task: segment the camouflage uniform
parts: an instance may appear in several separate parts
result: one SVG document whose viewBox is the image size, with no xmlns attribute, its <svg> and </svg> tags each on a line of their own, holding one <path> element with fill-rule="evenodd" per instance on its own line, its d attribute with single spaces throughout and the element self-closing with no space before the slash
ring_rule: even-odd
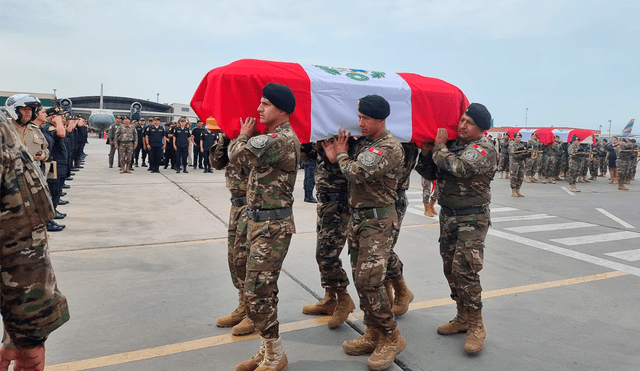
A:
<svg viewBox="0 0 640 371">
<path fill-rule="evenodd" d="M 134 148 L 137 140 L 137 134 L 136 129 L 133 125 L 129 124 L 130 125 L 121 124 L 117 129 L 115 135 L 115 141 L 118 147 L 120 164 L 123 168 L 125 164 L 130 166 L 131 162 Z"/>
<path fill-rule="evenodd" d="M 493 145 L 483 137 L 468 143 L 461 143 L 457 141 L 450 141 L 446 144 L 435 144 L 433 156 L 421 155 L 416 170 L 424 177 L 431 180 L 437 179 L 437 185 L 439 194 L 438 202 L 441 206 L 440 219 L 440 252 L 443 260 L 444 272 L 451 290 L 451 298 L 461 304 L 477 309 L 482 307 L 479 273 L 483 266 L 484 241 L 490 224 L 489 204 L 491 199 L 490 183 L 493 179 L 497 166 L 497 154 Z"/>
<path fill-rule="evenodd" d="M 506 135 L 500 142 L 499 145 L 500 149 L 498 171 L 503 171 L 510 172 L 509 159 L 509 147 L 510 141 Z"/>
<path fill-rule="evenodd" d="M 525 173 L 525 158 L 528 154 L 522 153 L 517 154 L 514 152 L 522 151 L 526 149 L 526 144 L 522 142 L 518 143 L 514 141 L 510 141 L 509 148 L 508 153 L 509 151 L 510 158 L 509 162 L 510 166 L 510 172 L 511 176 L 510 181 L 510 189 L 520 189 L 522 185 L 524 179 Z"/>
<path fill-rule="evenodd" d="M 550 181 L 551 181 L 555 174 L 556 162 L 555 149 L 553 145 L 556 143 L 550 143 L 542 146 L 542 158 L 541 173 L 543 177 Z"/>
<path fill-rule="evenodd" d="M 288 122 L 276 127 L 272 133 L 251 137 L 242 134 L 230 145 L 229 152 L 230 163 L 236 161 L 239 156 L 244 156 L 248 159 L 250 170 L 247 189 L 248 242 L 250 249 L 246 270 L 245 295 L 247 315 L 264 339 L 277 339 L 279 335 L 279 323 L 277 317 L 278 290 L 277 282 L 284 259 L 288 251 L 292 235 L 295 231 L 295 225 L 292 213 L 293 192 L 300 160 L 300 143 Z"/>
<path fill-rule="evenodd" d="M 338 164 L 330 162 L 321 146 L 316 144 L 315 149 L 317 153 L 317 166 L 315 174 L 315 180 L 318 200 L 317 211 L 317 235 L 316 258 L 321 276 L 321 283 L 323 288 L 333 288 L 337 290 L 345 290 L 349 284 L 348 276 L 342 265 L 340 255 L 347 239 L 347 230 L 350 215 L 346 201 L 348 200 L 348 183 Z"/>
<path fill-rule="evenodd" d="M 575 185 L 579 174 L 581 159 L 582 156 L 578 154 L 579 144 L 570 143 L 567 150 L 569 158 L 569 161 L 565 179 L 570 185 Z"/>
<path fill-rule="evenodd" d="M 526 168 L 526 173 L 525 175 L 529 177 L 534 178 L 536 174 L 539 170 L 540 162 L 540 156 L 535 158 L 531 157 L 526 158 L 525 162 Z M 527 143 L 528 148 L 531 150 L 540 151 L 540 142 L 536 139 L 531 138 Z"/>
<path fill-rule="evenodd" d="M 228 161 L 225 168 L 225 172 L 226 186 L 229 190 L 231 194 L 231 205 L 228 226 L 228 264 L 233 284 L 241 293 L 244 288 L 244 284 L 246 277 L 246 267 L 248 255 L 247 235 L 248 221 L 247 216 L 245 211 L 247 203 L 246 195 L 247 189 L 247 183 L 249 175 L 248 160 L 245 153 L 238 153 L 233 162 Z M 225 136 L 216 147 L 213 154 L 214 159 L 219 159 L 226 156 L 226 152 L 231 145 L 228 137 Z M 214 160 L 214 164 L 218 162 Z M 215 167 L 219 169 L 223 167 Z"/>
<path fill-rule="evenodd" d="M 49 334 L 69 320 L 69 314 L 66 298 L 58 290 L 49 255 L 45 223 L 53 218 L 53 205 L 41 171 L 35 166 L 25 148 L 21 146 L 5 117 L 0 112 L 0 171 L 2 175 L 0 211 L 0 244 L 2 251 L 2 259 L 1 310 L 4 328 L 3 347 L 7 349 L 27 349 L 43 345 Z"/>
<path fill-rule="evenodd" d="M 636 157 L 634 152 L 626 152 L 631 150 L 631 146 L 627 145 L 623 146 L 619 146 L 615 148 L 617 157 L 616 160 L 616 165 L 618 173 L 618 181 L 617 179 L 619 185 L 624 185 L 627 180 L 630 180 L 630 176 L 631 162 L 635 161 Z"/>
<path fill-rule="evenodd" d="M 349 205 L 351 209 L 352 217 L 349 223 L 348 243 L 354 281 L 360 300 L 360 307 L 364 313 L 364 324 L 378 329 L 384 334 L 393 332 L 397 325 L 392 313 L 388 295 L 383 282 L 386 276 L 391 249 L 399 229 L 398 216 L 395 210 L 399 181 L 403 175 L 403 148 L 395 137 L 387 130 L 374 140 L 365 141 L 359 148 L 355 155 L 356 160 L 352 160 L 346 152 L 340 152 L 337 156 L 337 161 L 342 172 L 349 182 Z"/>
<path fill-rule="evenodd" d="M 602 178 L 606 175 L 607 169 L 606 154 L 607 152 L 604 147 L 604 142 L 599 142 L 596 146 L 597 156 L 598 162 L 599 174 Z"/>
</svg>

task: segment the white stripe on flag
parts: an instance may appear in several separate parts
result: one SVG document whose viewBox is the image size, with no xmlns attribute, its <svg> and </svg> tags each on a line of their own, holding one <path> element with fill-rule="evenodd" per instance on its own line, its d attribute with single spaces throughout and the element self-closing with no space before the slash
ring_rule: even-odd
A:
<svg viewBox="0 0 640 371">
<path fill-rule="evenodd" d="M 310 78 L 311 100 L 311 133 L 310 140 L 315 141 L 328 138 L 337 135 L 339 129 L 344 128 L 351 132 L 352 136 L 360 136 L 361 132 L 358 126 L 357 105 L 358 99 L 371 94 L 377 94 L 385 98 L 390 104 L 391 114 L 386 120 L 386 126 L 396 138 L 402 142 L 410 142 L 412 135 L 411 91 L 405 80 L 395 73 L 377 73 L 373 71 L 328 67 L 330 68 L 301 64 Z"/>
</svg>

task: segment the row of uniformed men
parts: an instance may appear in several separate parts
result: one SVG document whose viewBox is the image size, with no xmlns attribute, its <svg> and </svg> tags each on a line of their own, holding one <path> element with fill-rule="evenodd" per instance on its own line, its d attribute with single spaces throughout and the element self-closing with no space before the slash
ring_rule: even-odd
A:
<svg viewBox="0 0 640 371">
<path fill-rule="evenodd" d="M 85 157 L 84 150 L 88 134 L 86 122 L 83 118 L 69 115 L 64 109 L 53 107 L 46 110 L 41 104 L 38 98 L 27 94 L 18 94 L 8 98 L 5 104 L 5 109 L 11 118 L 15 132 L 23 145 L 25 145 L 29 153 L 43 171 L 49 188 L 55 210 L 54 219 L 64 219 L 67 214 L 57 211 L 57 206 L 69 204 L 67 200 L 60 199 L 67 193 L 63 190 L 71 188 L 64 182 L 73 180 L 72 176 L 83 167 L 83 162 Z M 66 225 L 59 224 L 53 220 L 49 220 L 46 225 L 48 231 L 53 232 L 62 231 Z"/>
<path fill-rule="evenodd" d="M 116 123 L 109 128 L 107 142 L 111 147 L 109 158 L 109 166 L 113 167 L 114 154 L 118 150 L 119 165 L 122 173 L 130 173 L 133 166 L 138 167 L 140 154 L 142 154 L 142 166 L 146 168 L 145 159 L 149 155 L 149 171 L 157 173 L 161 164 L 166 169 L 169 165 L 179 173 L 182 167 L 184 173 L 187 173 L 187 165 L 190 161 L 189 150 L 193 145 L 193 168 L 204 169 L 205 174 L 212 172 L 209 162 L 209 151 L 218 139 L 217 134 L 203 128 L 202 122 L 198 120 L 194 129 L 190 130 L 189 120 L 185 117 L 180 118 L 177 122 L 171 122 L 163 127 L 159 125 L 160 121 L 159 117 L 149 118 L 149 125 L 145 125 L 145 119 L 132 122 L 129 117 L 116 116 Z"/>
<path fill-rule="evenodd" d="M 529 183 L 537 183 L 536 174 L 539 174 L 539 182 L 553 184 L 562 177 L 569 183 L 571 191 L 580 192 L 575 186 L 576 182 L 586 183 L 606 175 L 607 165 L 611 170 L 611 179 L 608 183 L 619 183 L 618 190 L 628 190 L 623 184 L 627 184 L 635 177 L 636 159 L 639 151 L 634 139 L 622 139 L 619 144 L 616 137 L 611 144 L 604 138 L 595 145 L 582 143 L 578 137 L 574 135 L 569 143 L 564 143 L 555 135 L 555 141 L 545 145 L 540 142 L 534 133 L 527 143 L 521 141 L 522 137 L 521 133 L 516 133 L 511 141 L 506 135 L 498 134 L 499 152 L 499 170 L 501 179 L 506 170 L 506 178 L 509 179 L 513 197 L 524 197 L 520 192 L 523 180 Z M 590 177 L 586 178 L 589 171 Z"/>
</svg>

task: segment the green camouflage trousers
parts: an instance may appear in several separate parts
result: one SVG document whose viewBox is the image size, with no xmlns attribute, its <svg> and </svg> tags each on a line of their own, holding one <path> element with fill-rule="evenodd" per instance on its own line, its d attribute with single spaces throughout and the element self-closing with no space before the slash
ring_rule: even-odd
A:
<svg viewBox="0 0 640 371">
<path fill-rule="evenodd" d="M 317 237 L 316 260 L 318 264 L 321 276 L 321 283 L 323 288 L 333 288 L 339 290 L 345 290 L 349 284 L 349 280 L 346 272 L 343 268 L 340 256 L 345 244 L 347 237 L 347 230 L 350 218 L 347 203 L 338 201 L 333 201 L 329 202 L 319 202 L 317 208 Z"/>
<path fill-rule="evenodd" d="M 246 268 L 248 255 L 247 236 L 248 220 L 245 212 L 246 206 L 238 206 L 231 205 L 229 220 L 228 235 L 228 263 L 233 285 L 239 290 L 243 290 L 246 273 Z"/>
<path fill-rule="evenodd" d="M 579 168 L 580 164 L 579 159 L 575 158 L 578 156 L 570 156 L 568 164 L 568 166 L 566 174 L 565 179 L 569 184 L 570 185 L 575 185 L 577 180 L 577 178 L 579 175 Z"/>
<path fill-rule="evenodd" d="M 441 211 L 440 216 L 440 253 L 443 260 L 444 273 L 450 287 L 452 300 L 477 309 L 482 308 L 481 294 L 482 290 L 479 274 L 483 266 L 484 241 L 490 225 L 490 213 L 484 213 L 459 216 L 450 216 Z"/>
<path fill-rule="evenodd" d="M 525 173 L 525 161 L 521 160 L 516 160 L 511 157 L 509 165 L 511 167 L 509 168 L 510 178 L 510 189 L 520 189 L 522 185 L 524 179 Z"/>
<path fill-rule="evenodd" d="M 396 211 L 398 216 L 398 230 L 395 234 L 391 246 L 390 254 L 387 266 L 386 279 L 391 281 L 395 281 L 403 277 L 403 264 L 399 257 L 395 251 L 395 246 L 397 242 L 399 235 L 400 228 L 405 215 L 409 202 L 406 193 L 403 197 L 399 197 L 395 204 Z"/>
<path fill-rule="evenodd" d="M 124 143 L 119 146 L 118 151 L 119 149 L 119 159 L 121 168 L 124 164 L 130 164 L 131 162 L 132 157 L 133 153 L 134 145 L 133 143 Z"/>
<path fill-rule="evenodd" d="M 356 220 L 352 217 L 349 224 L 348 244 L 351 260 L 353 280 L 359 296 L 360 308 L 364 313 L 364 325 L 373 326 L 387 333 L 393 331 L 397 325 L 394 316 L 391 311 L 388 295 L 383 282 L 386 276 L 392 243 L 399 230 L 397 212 L 385 217 L 373 219 Z"/>
<path fill-rule="evenodd" d="M 277 281 L 290 244 L 292 235 L 295 231 L 293 217 L 291 216 L 278 220 L 270 220 L 258 222 L 249 219 L 248 230 L 248 239 L 250 250 L 248 259 L 244 293 L 247 314 L 262 337 L 269 339 L 276 339 L 279 335 L 279 323 L 277 318 L 278 290 Z"/>
</svg>

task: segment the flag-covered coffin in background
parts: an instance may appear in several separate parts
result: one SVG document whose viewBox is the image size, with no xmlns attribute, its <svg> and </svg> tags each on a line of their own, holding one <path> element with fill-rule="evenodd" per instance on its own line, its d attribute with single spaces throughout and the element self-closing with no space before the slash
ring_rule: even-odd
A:
<svg viewBox="0 0 640 371">
<path fill-rule="evenodd" d="M 433 141 L 439 127 L 447 127 L 450 139 L 456 136 L 458 122 L 469 101 L 459 88 L 442 80 L 409 73 L 390 73 L 374 71 L 247 59 L 242 59 L 212 70 L 202 80 L 191 101 L 191 107 L 203 122 L 215 123 L 233 139 L 239 134 L 240 118 L 257 117 L 257 110 L 262 94 L 262 87 L 271 82 L 285 85 L 292 89 L 296 99 L 296 108 L 289 121 L 301 142 L 315 141 L 332 137 L 337 134 L 340 128 L 345 128 L 355 136 L 362 135 L 358 126 L 357 99 L 370 94 L 377 94 L 388 100 L 391 106 L 391 113 L 386 122 L 387 127 L 401 142 L 414 142 Z M 264 126 L 258 124 L 258 129 L 264 130 Z"/>
</svg>

